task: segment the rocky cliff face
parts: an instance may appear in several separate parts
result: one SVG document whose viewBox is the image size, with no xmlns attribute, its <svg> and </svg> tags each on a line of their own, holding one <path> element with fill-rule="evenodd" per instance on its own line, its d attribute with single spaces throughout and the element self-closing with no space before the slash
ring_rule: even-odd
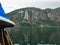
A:
<svg viewBox="0 0 60 45">
<path fill-rule="evenodd" d="M 30 8 L 25 8 L 16 10 L 10 13 L 8 13 L 8 16 L 11 18 L 13 18 L 11 19 L 15 21 L 16 19 L 16 23 L 17 22 L 21 21 L 19 22 L 25 22 L 31 24 L 38 24 L 36 23 L 40 21 L 40 23 L 45 22 L 44 21 L 49 23 L 50 22 L 54 21 L 55 22 L 60 22 L 60 13 L 58 9 L 60 9 L 60 8 L 52 9 L 46 9 L 44 10 L 32 7 Z M 11 17 L 11 15 L 12 15 L 12 16 Z M 42 22 L 41 22 L 41 21 L 42 21 Z"/>
</svg>

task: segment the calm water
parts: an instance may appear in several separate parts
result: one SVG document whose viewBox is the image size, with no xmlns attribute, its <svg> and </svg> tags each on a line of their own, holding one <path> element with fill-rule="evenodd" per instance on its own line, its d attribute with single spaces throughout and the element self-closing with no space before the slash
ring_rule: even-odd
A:
<svg viewBox="0 0 60 45">
<path fill-rule="evenodd" d="M 36 44 L 39 45 L 57 45 L 55 44 Z M 18 44 L 13 44 L 16 45 L 20 45 Z M 29 45 L 31 44 L 26 44 Z"/>
<path fill-rule="evenodd" d="M 21 42 L 26 43 L 27 45 L 30 45 L 30 44 L 28 44 L 28 41 L 30 41 L 29 43 L 33 43 L 33 45 L 37 44 L 37 45 L 53 45 L 53 44 L 56 45 L 55 43 L 60 44 L 60 27 L 33 27 L 32 30 L 28 29 L 27 30 L 23 30 L 23 32 L 24 34 L 23 35 L 25 35 L 26 37 L 24 37 L 26 39 L 22 40 L 23 37 L 19 35 L 17 35 L 21 37 L 21 39 L 20 38 L 16 38 L 16 40 L 18 42 L 18 39 L 20 44 L 21 44 Z M 15 44 L 15 45 L 19 45 L 19 44 Z M 41 43 L 41 44 L 38 44 L 38 43 Z M 30 32 L 31 30 L 32 32 Z M 23 42 L 26 41 L 26 42 Z M 31 36 L 29 37 L 29 36 Z M 15 40 L 15 39 L 13 38 Z M 28 35 L 27 35 L 28 34 Z M 19 40 L 20 39 L 20 40 Z"/>
</svg>

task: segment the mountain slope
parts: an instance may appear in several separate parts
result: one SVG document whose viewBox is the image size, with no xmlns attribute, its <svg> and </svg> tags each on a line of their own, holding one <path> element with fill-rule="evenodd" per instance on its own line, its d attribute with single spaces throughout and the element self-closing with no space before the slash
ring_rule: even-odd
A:
<svg viewBox="0 0 60 45">
<path fill-rule="evenodd" d="M 13 19 L 10 19 L 14 21 L 15 19 L 17 23 L 17 21 L 20 22 L 18 21 L 23 22 L 25 22 L 31 24 L 31 23 L 34 24 L 40 23 L 41 25 L 43 23 L 47 25 L 53 25 L 53 26 L 60 22 L 60 15 L 57 7 L 57 9 L 46 9 L 44 10 L 32 7 L 28 8 L 24 8 L 16 10 L 10 13 L 8 13 L 8 16 Z M 12 16 L 11 17 L 11 15 L 12 15 Z M 39 21 L 40 21 L 40 22 L 39 23 Z"/>
</svg>

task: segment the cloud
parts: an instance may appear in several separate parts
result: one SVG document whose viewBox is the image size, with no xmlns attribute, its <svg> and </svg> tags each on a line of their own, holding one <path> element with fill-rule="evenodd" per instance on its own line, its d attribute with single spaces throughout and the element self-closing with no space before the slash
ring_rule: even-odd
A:
<svg viewBox="0 0 60 45">
<path fill-rule="evenodd" d="M 53 8 L 60 7 L 60 0 L 1 0 L 2 5 L 5 11 L 8 12 L 9 12 L 16 9 L 27 7 L 35 7 L 44 9 L 47 8 Z"/>
</svg>

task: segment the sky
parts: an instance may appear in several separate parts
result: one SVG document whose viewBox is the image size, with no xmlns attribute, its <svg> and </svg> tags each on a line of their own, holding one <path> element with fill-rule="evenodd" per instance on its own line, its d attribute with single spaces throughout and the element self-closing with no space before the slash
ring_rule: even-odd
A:
<svg viewBox="0 0 60 45">
<path fill-rule="evenodd" d="M 42 9 L 50 8 L 54 9 L 55 8 L 60 7 L 60 0 L 0 0 L 0 1 L 5 12 L 8 13 L 14 10 L 23 8 L 28 7 L 34 7 Z"/>
</svg>

